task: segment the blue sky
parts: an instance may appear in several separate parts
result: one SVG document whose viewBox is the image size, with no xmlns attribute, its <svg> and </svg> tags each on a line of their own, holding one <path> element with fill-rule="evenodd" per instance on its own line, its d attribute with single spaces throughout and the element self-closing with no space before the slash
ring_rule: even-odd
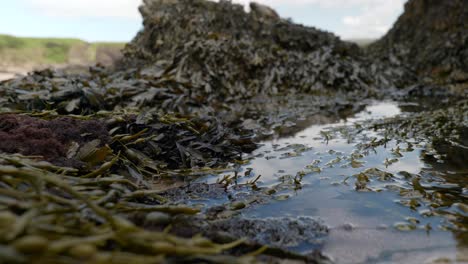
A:
<svg viewBox="0 0 468 264">
<path fill-rule="evenodd" d="M 141 21 L 137 8 L 142 0 L 5 0 L 0 11 L 0 34 L 11 34 L 21 36 L 46 37 L 68 37 L 79 38 L 89 41 L 129 41 L 142 28 Z M 269 5 L 276 9 L 281 16 L 291 18 L 296 22 L 318 27 L 335 33 L 345 39 L 356 38 L 377 38 L 386 32 L 401 13 L 405 0 L 256 0 L 260 2 Z M 233 0 L 246 5 L 249 0 Z"/>
</svg>

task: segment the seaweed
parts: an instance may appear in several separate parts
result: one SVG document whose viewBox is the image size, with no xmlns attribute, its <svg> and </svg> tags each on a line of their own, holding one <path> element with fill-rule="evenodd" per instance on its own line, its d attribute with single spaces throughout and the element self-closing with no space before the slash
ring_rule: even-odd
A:
<svg viewBox="0 0 468 264">
<path fill-rule="evenodd" d="M 347 176 L 335 184 L 353 185 L 356 191 L 380 192 L 384 189 L 397 191 L 401 195 L 400 203 L 425 215 L 445 215 L 449 221 L 445 228 L 461 234 L 466 231 L 466 190 L 457 185 L 437 184 L 425 175 L 402 172 L 394 175 L 382 169 L 368 168 L 362 158 L 378 148 L 397 142 L 383 164 L 390 167 L 419 144 L 426 144 L 421 158 L 435 165 L 447 152 L 462 169 L 466 150 L 467 103 L 463 93 L 452 93 L 443 86 L 427 86 L 409 66 L 371 58 L 362 49 L 327 32 L 293 23 L 266 6 L 252 3 L 250 13 L 229 1 L 214 2 L 201 0 L 146 0 L 140 9 L 145 26 L 124 50 L 125 55 L 114 70 L 97 65 L 77 75 L 48 69 L 0 83 L 0 262 L 13 263 L 129 263 L 191 262 L 196 263 L 248 263 L 290 260 L 312 263 L 328 263 L 328 259 L 316 253 L 309 256 L 292 253 L 283 248 L 287 245 L 297 246 L 297 233 L 302 240 L 318 240 L 328 232 L 327 228 L 312 219 L 248 219 L 240 217 L 243 210 L 268 202 L 285 200 L 305 186 L 304 177 L 335 167 L 359 169 L 359 173 Z M 373 98 L 394 98 L 405 100 L 420 96 L 443 102 L 441 109 L 388 119 L 359 122 L 354 126 L 335 127 L 321 131 L 321 140 L 328 144 L 340 137 L 356 143 L 356 150 L 348 156 L 331 151 L 335 158 L 326 163 L 316 159 L 296 173 L 288 174 L 281 170 L 278 184 L 264 184 L 262 175 L 251 168 L 242 171 L 241 166 L 249 166 L 259 140 L 293 135 L 311 124 L 321 124 L 347 117 L 361 110 Z M 303 144 L 287 144 L 284 148 L 272 147 L 282 159 L 297 158 L 313 149 Z M 409 231 L 419 227 L 414 218 L 395 225 L 396 229 Z M 192 200 L 212 198 L 222 203 L 206 208 Z M 220 177 L 214 184 L 203 184 L 192 181 L 206 175 Z M 465 177 L 467 171 L 457 171 L 449 181 L 457 181 L 456 176 Z M 372 137 L 365 135 L 362 131 L 373 131 Z M 403 176 L 406 185 L 396 184 Z M 270 154 L 261 154 L 267 159 L 275 158 Z M 288 235 L 288 227 L 295 232 Z"/>
<path fill-rule="evenodd" d="M 79 166 L 81 161 L 77 159 L 67 159 L 67 154 L 69 146 L 72 142 L 79 145 L 83 145 L 86 143 L 97 140 L 97 146 L 102 146 L 109 143 L 110 139 L 105 125 L 101 122 L 90 120 L 83 121 L 65 117 L 51 120 L 45 120 L 24 115 L 5 114 L 0 116 L 0 151 L 7 153 L 20 153 L 26 155 L 39 156 L 58 165 L 66 165 L 64 164 Z"/>
<path fill-rule="evenodd" d="M 49 164 L 17 155 L 2 155 L 0 157 L 0 166 L 2 185 L 2 243 L 8 243 L 0 255 L 2 261 L 12 261 L 11 256 L 15 258 L 13 262 L 21 263 L 30 261 L 41 262 L 55 261 L 64 262 L 76 261 L 105 262 L 111 261 L 119 263 L 129 258 L 142 263 L 151 263 L 163 261 L 167 257 L 198 255 L 217 255 L 223 251 L 241 244 L 242 240 L 224 245 L 218 245 L 202 238 L 184 239 L 160 232 L 151 232 L 137 227 L 120 215 L 127 207 L 124 200 L 119 201 L 110 209 L 106 209 L 101 206 L 101 198 L 93 195 L 91 189 L 80 189 L 79 186 L 85 184 L 86 180 L 68 176 L 73 170 L 53 166 Z M 174 214 L 193 214 L 198 211 L 189 208 L 165 206 L 159 207 L 155 206 L 146 210 L 168 212 Z M 132 185 L 124 184 L 116 192 L 120 193 L 124 190 L 131 193 L 134 189 Z M 109 179 L 110 189 L 119 181 Z M 21 195 L 13 186 L 23 185 Z M 91 186 L 99 186 L 99 182 L 93 181 Z M 8 208 L 16 210 L 7 211 Z"/>
</svg>

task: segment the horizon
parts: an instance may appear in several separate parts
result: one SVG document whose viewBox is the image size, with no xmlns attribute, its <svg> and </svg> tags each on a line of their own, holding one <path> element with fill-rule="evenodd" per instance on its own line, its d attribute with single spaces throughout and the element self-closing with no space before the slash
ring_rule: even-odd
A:
<svg viewBox="0 0 468 264">
<path fill-rule="evenodd" d="M 48 38 L 75 38 L 90 42 L 129 42 L 142 28 L 142 19 L 138 11 L 138 7 L 142 1 L 138 0 L 71 0 L 67 1 L 53 0 L 19 0 L 5 2 L 3 9 L 4 13 L 0 18 L 0 34 L 11 35 L 19 37 Z M 314 27 L 331 32 L 345 40 L 376 39 L 384 35 L 391 27 L 403 10 L 403 6 L 406 0 L 389 1 L 384 0 L 260 0 L 256 2 L 268 5 L 273 8 L 284 18 L 291 18 L 296 23 Z M 246 0 L 236 0 L 232 2 L 247 6 L 250 1 Z"/>
</svg>

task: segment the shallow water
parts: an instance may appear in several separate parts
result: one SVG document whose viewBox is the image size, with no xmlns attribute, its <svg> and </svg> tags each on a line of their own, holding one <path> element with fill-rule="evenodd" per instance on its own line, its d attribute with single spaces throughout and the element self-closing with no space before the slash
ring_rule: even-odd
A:
<svg viewBox="0 0 468 264">
<path fill-rule="evenodd" d="M 261 174 L 259 185 L 265 187 L 274 186 L 281 182 L 292 182 L 292 188 L 283 188 L 271 195 L 278 201 L 250 207 L 243 212 L 243 216 L 256 218 L 309 216 L 321 219 L 330 227 L 330 233 L 319 242 L 312 244 L 304 243 L 290 249 L 303 253 L 318 249 L 338 263 L 423 263 L 437 261 L 456 261 L 461 264 L 468 260 L 468 244 L 466 232 L 463 228 L 453 229 L 452 219 L 461 214 L 462 221 L 466 221 L 466 203 L 468 182 L 466 173 L 468 166 L 463 157 L 454 162 L 451 155 L 441 155 L 427 142 L 419 140 L 404 142 L 391 140 L 382 146 L 364 150 L 357 143 L 380 137 L 375 131 L 363 130 L 354 138 L 348 138 L 330 133 L 325 131 L 335 131 L 342 127 L 355 127 L 357 123 L 407 114 L 403 109 L 411 109 L 415 108 L 393 102 L 375 102 L 353 116 L 333 124 L 313 125 L 291 136 L 262 142 L 262 146 L 253 153 L 251 162 L 239 169 L 239 175 L 243 175 L 247 170 L 253 170 L 248 177 L 239 177 L 239 182 L 245 182 Z M 455 201 L 442 208 L 442 213 L 434 213 L 433 203 L 414 190 L 420 183 L 431 193 L 435 188 L 442 193 L 446 192 Z M 368 182 L 361 186 L 358 174 L 370 168 L 375 169 L 366 176 Z M 407 176 L 412 175 L 413 183 Z M 421 179 L 415 183 L 414 178 Z"/>
</svg>

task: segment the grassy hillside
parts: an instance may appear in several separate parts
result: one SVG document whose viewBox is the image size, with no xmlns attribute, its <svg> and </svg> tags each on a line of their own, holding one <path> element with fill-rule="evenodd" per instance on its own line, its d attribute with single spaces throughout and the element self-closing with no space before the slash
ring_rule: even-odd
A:
<svg viewBox="0 0 468 264">
<path fill-rule="evenodd" d="M 104 63 L 108 63 L 120 55 L 120 50 L 124 47 L 125 43 L 88 43 L 79 39 L 39 38 L 28 38 L 16 37 L 8 35 L 0 35 L 0 65 L 2 68 L 9 67 L 32 67 L 44 65 L 82 64 L 90 64 L 98 62 Z"/>
</svg>

